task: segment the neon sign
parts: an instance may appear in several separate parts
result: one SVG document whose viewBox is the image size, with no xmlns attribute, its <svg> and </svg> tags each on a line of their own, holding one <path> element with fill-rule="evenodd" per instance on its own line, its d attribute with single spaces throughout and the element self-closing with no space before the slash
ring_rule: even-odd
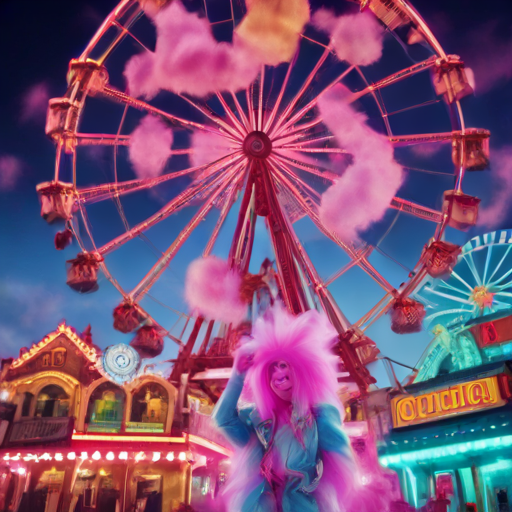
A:
<svg viewBox="0 0 512 512">
<path fill-rule="evenodd" d="M 395 397 L 391 402 L 391 407 L 393 418 L 393 427 L 398 428 L 434 421 L 441 418 L 458 414 L 465 414 L 484 409 L 504 405 L 505 401 L 500 394 L 497 375 L 454 385 L 450 387 L 436 390 L 426 394 Z"/>
</svg>

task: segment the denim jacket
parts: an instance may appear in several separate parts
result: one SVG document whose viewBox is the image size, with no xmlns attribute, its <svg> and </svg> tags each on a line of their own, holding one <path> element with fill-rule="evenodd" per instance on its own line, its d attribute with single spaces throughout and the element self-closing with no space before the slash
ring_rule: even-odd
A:
<svg viewBox="0 0 512 512">
<path fill-rule="evenodd" d="M 298 442 L 290 442 L 290 452 L 285 454 L 286 480 L 282 497 L 282 503 L 277 503 L 270 481 L 262 478 L 256 488 L 249 490 L 244 497 L 240 512 L 318 512 L 319 510 L 314 491 L 318 485 L 323 472 L 322 452 L 334 452 L 346 457 L 347 463 L 352 464 L 352 454 L 349 441 L 342 429 L 339 411 L 331 404 L 319 404 L 314 407 L 312 420 L 303 427 L 303 446 Z M 276 434 L 274 419 L 262 421 L 255 407 L 246 408 L 238 410 L 237 405 L 244 383 L 244 377 L 234 371 L 221 398 L 214 409 L 213 416 L 215 422 L 230 442 L 240 448 L 247 447 L 251 440 L 259 440 L 254 445 L 252 456 L 261 461 L 269 449 Z"/>
</svg>

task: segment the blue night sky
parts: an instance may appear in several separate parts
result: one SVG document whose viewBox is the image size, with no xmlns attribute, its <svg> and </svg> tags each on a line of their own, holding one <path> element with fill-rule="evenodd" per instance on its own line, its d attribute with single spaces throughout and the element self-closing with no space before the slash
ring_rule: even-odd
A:
<svg viewBox="0 0 512 512">
<path fill-rule="evenodd" d="M 59 227 L 46 224 L 39 216 L 40 207 L 35 190 L 37 183 L 52 180 L 55 150 L 44 132 L 47 98 L 65 95 L 67 66 L 70 59 L 78 56 L 116 2 L 93 0 L 26 2 L 3 0 L 0 4 L 0 32 L 3 62 L 0 102 L 0 357 L 16 356 L 20 348 L 38 341 L 64 319 L 80 332 L 91 323 L 94 342 L 103 348 L 114 343 L 129 342 L 131 338 L 112 329 L 112 310 L 120 301 L 120 296 L 105 278 L 101 278 L 99 292 L 81 296 L 66 286 L 65 261 L 79 253 L 76 243 L 61 253 L 54 248 L 53 238 Z M 462 101 L 467 126 L 491 130 L 491 171 L 469 174 L 463 185 L 466 193 L 480 196 L 485 207 L 503 195 L 503 183 L 493 174 L 492 153 L 512 148 L 512 1 L 481 2 L 464 0 L 417 0 L 412 3 L 423 16 L 447 53 L 460 55 L 475 72 L 476 94 Z M 170 308 L 183 311 L 183 284 L 186 265 L 200 254 L 217 218 L 211 215 L 194 233 L 142 305 L 167 329 L 178 319 Z M 155 251 L 164 251 L 196 209 L 190 207 L 147 233 L 153 247 L 138 239 L 111 256 L 107 263 L 113 274 L 128 291 L 140 280 L 156 260 Z M 389 282 L 398 287 L 418 258 L 424 244 L 433 233 L 433 226 L 401 214 L 379 247 L 398 262 L 400 266 L 375 251 L 370 260 Z M 349 321 L 357 321 L 382 295 L 382 290 L 358 267 L 333 283 L 330 289 Z M 432 337 L 428 332 L 399 336 L 389 329 L 389 318 L 383 317 L 367 331 L 385 355 L 413 366 Z M 323 238 L 308 220 L 300 220 L 295 228 L 323 279 L 329 277 L 349 260 L 337 247 Z M 398 195 L 439 210 L 442 192 L 453 187 L 453 177 L 411 173 Z M 419 109 L 391 119 L 393 130 L 399 133 L 421 133 L 447 130 L 445 105 L 439 102 L 430 109 Z M 122 202 L 129 224 L 134 225 L 160 208 L 176 191 L 172 187 L 184 187 L 188 182 L 180 182 L 151 194 L 129 196 Z M 122 222 L 112 202 L 96 204 L 88 212 L 98 246 L 122 231 Z M 104 183 L 111 167 L 111 154 L 101 151 L 84 153 L 78 177 L 79 186 Z M 115 133 L 120 109 L 92 103 L 83 122 L 90 128 Z M 398 110 L 421 95 L 425 84 L 416 82 L 384 92 L 388 111 Z M 512 211 L 506 211 L 500 220 L 489 226 L 478 226 L 465 233 L 448 230 L 446 239 L 461 245 L 474 236 L 497 229 L 512 228 Z M 413 155 L 423 168 L 450 173 L 452 168 L 447 146 L 432 154 Z M 272 254 L 263 223 L 259 218 L 251 270 L 256 273 L 262 260 Z M 236 216 L 231 212 L 213 253 L 226 257 Z M 375 244 L 390 226 L 396 214 L 390 211 L 384 220 L 364 235 L 367 241 Z M 385 60 L 367 70 L 367 76 L 373 81 L 403 63 Z M 122 89 L 122 66 L 109 68 L 112 83 Z M 372 369 L 382 386 L 387 384 L 384 372 L 377 362 Z M 168 341 L 162 359 L 176 356 L 176 346 Z M 127 164 L 119 164 L 123 179 L 134 179 Z M 404 151 L 395 155 L 404 164 L 411 155 Z M 128 133 L 135 127 L 138 118 L 128 119 Z M 206 0 L 213 10 L 220 1 Z M 511 202 L 504 197 L 503 208 Z M 394 40 L 385 44 L 398 46 Z M 324 1 L 324 6 L 337 3 Z"/>
</svg>

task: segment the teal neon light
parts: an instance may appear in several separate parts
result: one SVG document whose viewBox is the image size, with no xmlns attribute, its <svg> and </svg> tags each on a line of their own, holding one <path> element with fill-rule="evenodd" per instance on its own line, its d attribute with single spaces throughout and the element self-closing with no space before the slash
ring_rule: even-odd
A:
<svg viewBox="0 0 512 512">
<path fill-rule="evenodd" d="M 394 466 L 419 461 L 436 460 L 461 454 L 471 455 L 485 451 L 491 451 L 505 448 L 512 447 L 512 434 L 506 436 L 453 444 L 442 447 L 431 448 L 391 455 L 387 455 L 379 457 L 380 463 L 384 466 Z"/>
</svg>

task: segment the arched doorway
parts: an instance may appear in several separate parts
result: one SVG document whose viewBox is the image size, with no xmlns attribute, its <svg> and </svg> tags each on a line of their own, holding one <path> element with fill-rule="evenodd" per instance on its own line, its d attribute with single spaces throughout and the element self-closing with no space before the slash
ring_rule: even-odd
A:
<svg viewBox="0 0 512 512">
<path fill-rule="evenodd" d="M 70 398 L 60 386 L 52 384 L 44 387 L 38 394 L 37 399 L 35 413 L 35 417 L 67 417 L 69 412 Z"/>
<path fill-rule="evenodd" d="M 168 412 L 169 402 L 169 395 L 166 389 L 161 385 L 155 382 L 146 382 L 137 389 L 133 395 L 130 416 L 130 421 L 127 425 L 127 431 L 136 432 L 144 431 L 149 432 L 165 432 L 165 424 Z"/>
<path fill-rule="evenodd" d="M 88 432 L 120 432 L 124 413 L 126 398 L 124 390 L 118 386 L 110 382 L 104 382 L 93 391 L 90 398 L 86 418 L 86 428 Z"/>
</svg>

